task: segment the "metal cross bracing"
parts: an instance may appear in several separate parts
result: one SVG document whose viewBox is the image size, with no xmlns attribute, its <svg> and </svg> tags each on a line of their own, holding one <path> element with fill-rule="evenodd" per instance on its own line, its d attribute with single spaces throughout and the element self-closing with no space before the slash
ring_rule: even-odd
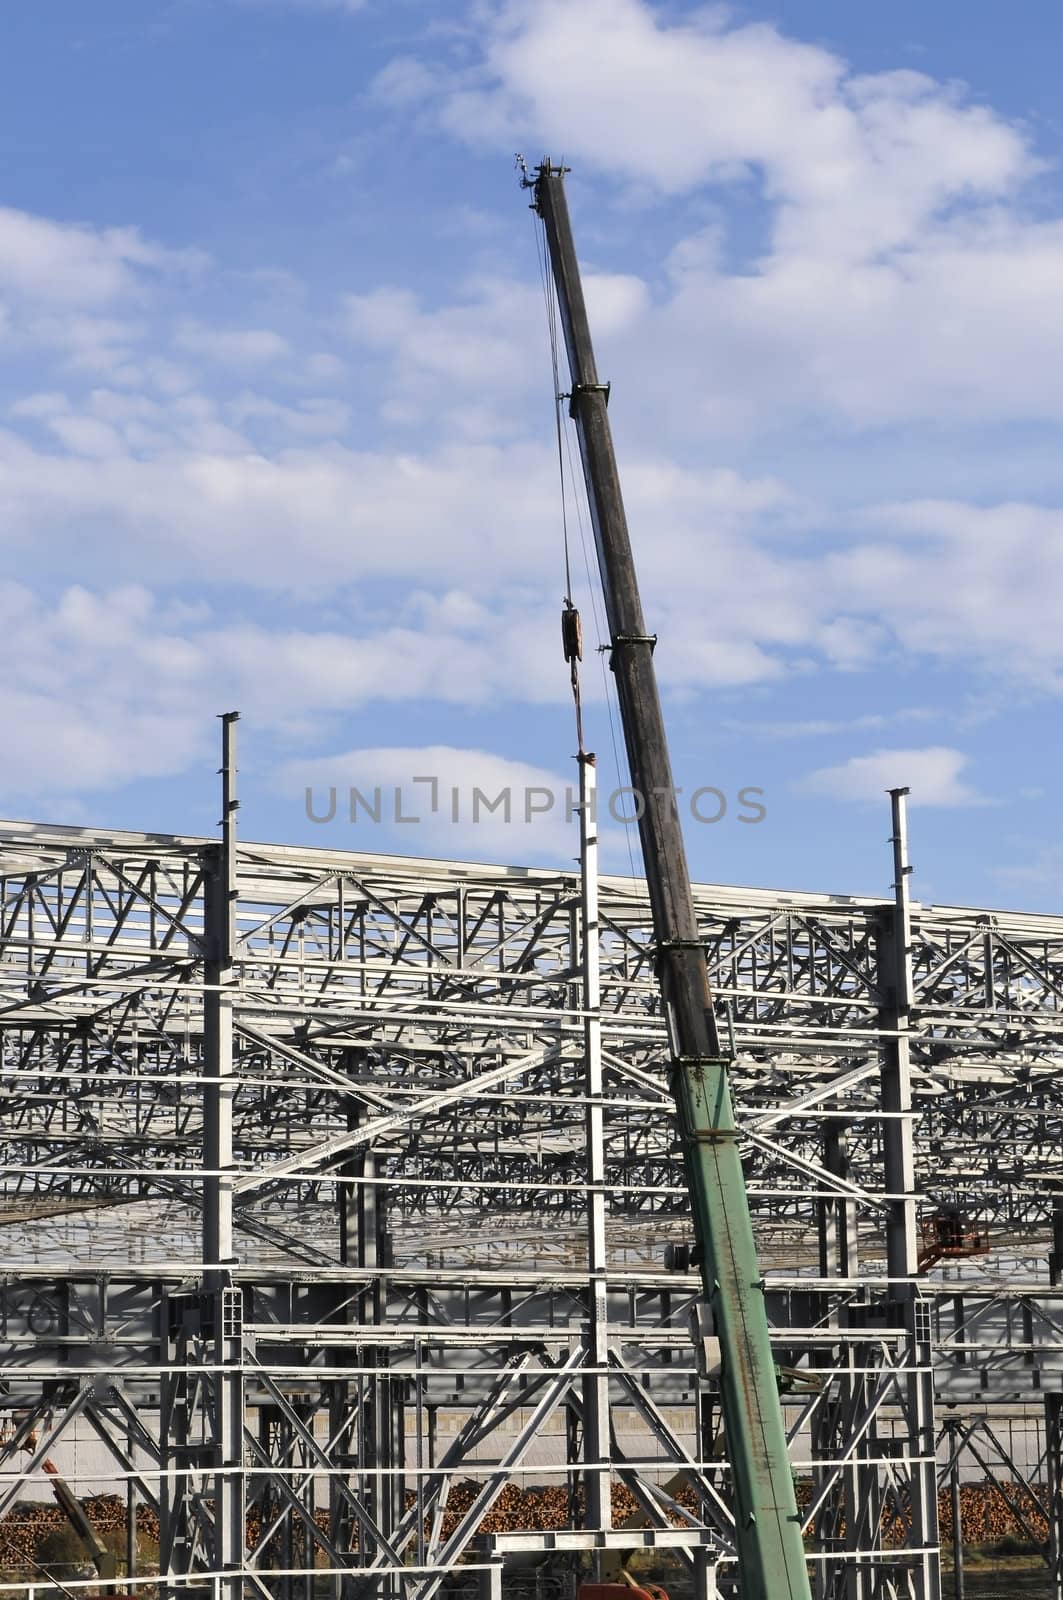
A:
<svg viewBox="0 0 1063 1600">
<path fill-rule="evenodd" d="M 733 1588 L 733 1538 L 711 1328 L 698 1313 L 697 1273 L 665 1266 L 665 1247 L 689 1242 L 688 1205 L 674 1139 L 647 905 L 638 882 L 597 877 L 585 828 L 582 875 L 270 845 L 0 824 L 0 1108 L 5 1274 L 0 1290 L 0 1512 L 40 1493 L 40 1462 L 71 1438 L 96 1438 L 102 1453 L 74 1487 L 115 1490 L 158 1515 L 162 1574 L 141 1573 L 137 1589 L 302 1596 L 329 1574 L 337 1594 L 430 1597 L 457 1584 L 518 1584 L 529 1547 L 555 1545 L 526 1503 L 496 1520 L 519 1486 L 546 1486 L 570 1533 L 605 1561 L 634 1514 L 669 1547 L 699 1594 Z M 734 1033 L 733 1084 L 817 1595 L 848 1600 L 939 1594 L 935 1401 L 962 1417 L 1049 1403 L 1044 1506 L 1059 1501 L 1058 1394 L 1063 1388 L 1062 1192 L 1063 918 L 921 906 L 907 901 L 903 796 L 894 796 L 895 893 L 883 899 L 701 887 L 695 895 L 713 983 Z M 987 1253 L 918 1270 L 922 1223 L 948 1209 L 987 1233 Z"/>
</svg>

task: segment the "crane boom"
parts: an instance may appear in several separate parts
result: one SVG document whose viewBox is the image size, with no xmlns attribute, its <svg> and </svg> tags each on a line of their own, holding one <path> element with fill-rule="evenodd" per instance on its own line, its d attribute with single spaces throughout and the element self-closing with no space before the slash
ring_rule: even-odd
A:
<svg viewBox="0 0 1063 1600">
<path fill-rule="evenodd" d="M 576 423 L 604 594 L 611 653 L 632 785 L 640 801 L 639 830 L 654 931 L 656 967 L 669 1032 L 671 1072 L 705 1298 L 710 1304 L 720 1345 L 722 1406 L 728 1454 L 733 1473 L 740 1590 L 744 1600 L 810 1600 L 810 1589 L 765 1305 L 724 1059 L 710 992 L 705 945 L 698 929 L 653 659 L 654 642 L 644 621 L 607 411 L 608 389 L 598 378 L 561 169 L 543 161 L 533 178 L 534 206 L 543 220 L 571 374 L 570 409 Z"/>
</svg>

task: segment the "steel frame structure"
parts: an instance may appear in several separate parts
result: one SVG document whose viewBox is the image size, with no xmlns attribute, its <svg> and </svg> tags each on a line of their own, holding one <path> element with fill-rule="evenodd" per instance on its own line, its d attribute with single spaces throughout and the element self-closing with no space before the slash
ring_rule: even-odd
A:
<svg viewBox="0 0 1063 1600">
<path fill-rule="evenodd" d="M 310 1596 L 329 1578 L 337 1596 L 424 1600 L 471 1585 L 497 1595 L 535 1560 L 607 1562 L 621 1548 L 655 1546 L 680 1562 L 695 1595 L 732 1594 L 734 1542 L 713 1341 L 694 1271 L 667 1268 L 664 1247 L 688 1243 L 688 1202 L 675 1141 L 647 906 L 639 881 L 598 877 L 589 794 L 581 811 L 581 871 L 508 868 L 237 842 L 231 721 L 226 722 L 222 840 L 0 823 L 0 1028 L 5 1256 L 0 1295 L 0 1515 L 34 1493 L 40 1463 L 79 1427 L 107 1447 L 115 1490 L 159 1515 L 161 1572 L 136 1577 L 138 1593 Z M 888 900 L 702 886 L 695 894 L 713 982 L 737 1051 L 733 1082 L 760 1251 L 819 1600 L 940 1596 L 937 1487 L 957 1484 L 964 1451 L 1021 1478 L 995 1417 L 1044 1418 L 1040 1494 L 1056 1595 L 1063 1596 L 1060 1392 L 1063 1388 L 1063 1094 L 1063 918 L 911 904 L 903 792 L 892 795 L 895 893 Z M 989 1254 L 919 1274 L 920 1222 L 951 1206 L 989 1232 Z M 567 1495 L 567 1528 L 491 1530 L 490 1515 L 518 1483 L 553 1484 Z"/>
</svg>

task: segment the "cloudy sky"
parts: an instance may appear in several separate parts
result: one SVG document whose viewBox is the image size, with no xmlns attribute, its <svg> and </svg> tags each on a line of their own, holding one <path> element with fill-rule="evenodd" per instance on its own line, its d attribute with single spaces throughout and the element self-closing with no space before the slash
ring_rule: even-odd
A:
<svg viewBox="0 0 1063 1600">
<path fill-rule="evenodd" d="M 693 867 L 702 879 L 879 894 L 889 885 L 887 787 L 910 784 L 918 892 L 943 901 L 1063 907 L 1059 732 L 1063 681 L 1063 138 L 1057 84 L 1063 20 L 1049 0 L 1033 0 L 1020 30 L 1003 7 L 817 0 L 732 8 L 611 0 L 49 0 L 5 9 L 0 84 L 0 704 L 6 751 L 0 808 L 8 816 L 199 833 L 215 827 L 216 712 L 239 708 L 244 836 L 502 860 L 564 861 L 576 847 L 563 805 L 575 735 L 557 620 L 565 585 L 549 347 L 534 220 L 513 174 L 513 152 L 562 158 L 603 371 L 680 783 L 721 792 L 725 815 L 687 827 Z M 587 517 L 568 474 L 574 594 L 585 615 L 587 723 L 607 792 L 622 782 L 582 532 Z M 470 821 L 471 790 L 509 787 L 515 815 Z M 349 785 L 384 795 L 380 822 L 345 814 Z M 527 788 L 557 790 L 555 811 L 524 824 Z M 336 785 L 337 817 L 326 825 L 305 815 L 308 782 L 321 810 Z M 624 828 L 609 824 L 609 865 L 630 870 Z M 761 789 L 765 820 L 744 822 L 739 791 Z M 419 806 L 416 777 L 437 777 L 441 803 Z"/>
</svg>

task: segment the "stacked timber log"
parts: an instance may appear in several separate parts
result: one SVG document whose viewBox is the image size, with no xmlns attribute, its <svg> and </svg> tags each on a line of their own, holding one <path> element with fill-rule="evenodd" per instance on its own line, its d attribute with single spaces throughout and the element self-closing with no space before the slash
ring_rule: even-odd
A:
<svg viewBox="0 0 1063 1600">
<path fill-rule="evenodd" d="M 0 1520 L 0 1571 L 30 1571 L 39 1558 L 41 1545 L 50 1535 L 69 1530 L 69 1524 L 60 1507 L 53 1502 L 21 1501 Z M 83 1502 L 88 1516 L 99 1533 L 117 1550 L 125 1535 L 126 1511 L 125 1501 L 114 1495 L 87 1496 Z M 157 1518 L 149 1508 L 139 1507 L 137 1511 L 138 1534 L 149 1539 L 158 1539 Z"/>
<path fill-rule="evenodd" d="M 1008 1537 L 1028 1543 L 1047 1540 L 1047 1522 L 1032 1493 L 1017 1483 L 971 1483 L 961 1486 L 961 1509 L 964 1544 L 991 1546 Z M 527 1487 L 509 1483 L 480 1523 L 480 1533 L 563 1529 L 573 1525 L 573 1509 L 579 1518 L 580 1496 L 573 1506 L 566 1486 Z M 40 1559 L 42 1543 L 51 1535 L 69 1527 L 59 1507 L 51 1502 L 22 1501 L 0 1520 L 0 1572 L 30 1573 Z M 114 1495 L 99 1495 L 85 1499 L 86 1512 L 113 1550 L 120 1551 L 125 1538 L 125 1501 Z M 470 1481 L 452 1488 L 443 1525 L 444 1538 L 452 1533 L 475 1499 L 481 1485 Z M 623 1484 L 612 1485 L 612 1520 L 618 1528 L 640 1511 L 637 1500 Z M 137 1507 L 137 1534 L 148 1543 L 158 1542 L 158 1521 L 149 1507 Z M 951 1497 L 947 1491 L 939 1497 L 939 1517 L 942 1545 L 947 1547 L 953 1540 Z M 903 1530 L 883 1518 L 883 1540 L 890 1545 L 903 1542 Z M 255 1547 L 261 1528 L 256 1510 L 248 1516 L 248 1547 Z M 681 1490 L 677 1499 L 692 1510 L 696 1508 L 692 1491 Z M 319 1509 L 315 1519 L 322 1530 L 328 1530 L 328 1513 Z M 1043 1487 L 1034 1488 L 1043 1505 L 1047 1499 Z M 292 1530 L 302 1550 L 303 1529 Z"/>
<path fill-rule="evenodd" d="M 964 1543 L 973 1545 L 992 1544 L 1006 1537 L 1043 1542 L 1048 1538 L 1048 1522 L 1030 1492 L 1019 1484 L 1007 1483 L 999 1486 L 984 1484 L 960 1485 L 960 1511 Z M 940 1535 L 943 1545 L 953 1541 L 953 1528 L 951 1498 L 947 1493 L 939 1497 Z M 1046 1492 L 1042 1486 L 1038 1491 L 1043 1505 L 1048 1501 Z"/>
</svg>

